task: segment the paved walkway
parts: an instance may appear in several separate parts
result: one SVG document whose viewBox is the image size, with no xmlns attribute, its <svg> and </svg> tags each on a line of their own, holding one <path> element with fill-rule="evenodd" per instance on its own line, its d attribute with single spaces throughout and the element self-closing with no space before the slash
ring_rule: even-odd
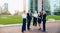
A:
<svg viewBox="0 0 60 33">
<path fill-rule="evenodd" d="M 46 24 L 46 32 L 43 32 L 38 30 L 38 26 L 36 27 L 35 27 L 31 25 L 31 30 L 29 32 L 28 30 L 24 33 L 60 33 L 60 22 L 49 22 L 47 23 Z M 17 25 L 15 26 L 10 26 L 4 27 L 0 27 L 0 33 L 21 33 L 21 25 Z"/>
</svg>

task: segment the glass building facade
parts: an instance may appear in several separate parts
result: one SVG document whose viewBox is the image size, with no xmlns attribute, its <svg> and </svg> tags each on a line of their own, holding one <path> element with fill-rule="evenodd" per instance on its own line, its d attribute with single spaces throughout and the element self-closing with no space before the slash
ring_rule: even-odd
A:
<svg viewBox="0 0 60 33">
<path fill-rule="evenodd" d="M 34 12 L 35 10 L 38 11 L 38 1 L 36 0 L 30 0 L 30 8 L 31 12 Z"/>
<path fill-rule="evenodd" d="M 60 15 L 59 7 L 60 9 L 59 5 L 60 7 L 59 1 L 60 3 L 60 0 L 50 0 L 50 7 L 51 15 Z"/>
<path fill-rule="evenodd" d="M 59 5 L 60 1 L 60 0 L 43 0 L 43 7 L 46 11 L 48 15 L 51 15 L 60 14 L 60 3 Z M 41 11 L 42 9 L 42 0 L 30 0 L 30 9 L 33 13 L 36 9 L 36 11 Z"/>
</svg>

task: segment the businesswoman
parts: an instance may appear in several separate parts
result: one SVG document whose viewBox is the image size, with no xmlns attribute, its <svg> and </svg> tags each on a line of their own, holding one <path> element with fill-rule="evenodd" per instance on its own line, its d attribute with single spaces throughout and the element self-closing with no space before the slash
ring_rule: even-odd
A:
<svg viewBox="0 0 60 33">
<path fill-rule="evenodd" d="M 41 30 L 41 26 L 42 16 L 41 12 L 38 12 L 38 23 L 39 29 L 37 30 Z"/>
<path fill-rule="evenodd" d="M 24 33 L 25 30 L 26 32 L 26 20 L 27 14 L 25 10 L 22 15 L 23 22 L 22 25 L 22 33 Z"/>
<path fill-rule="evenodd" d="M 37 20 L 38 14 L 36 10 L 33 15 L 33 26 L 37 26 Z"/>
<path fill-rule="evenodd" d="M 47 31 L 46 30 L 46 11 L 44 10 L 42 11 L 43 23 L 43 32 Z"/>
</svg>

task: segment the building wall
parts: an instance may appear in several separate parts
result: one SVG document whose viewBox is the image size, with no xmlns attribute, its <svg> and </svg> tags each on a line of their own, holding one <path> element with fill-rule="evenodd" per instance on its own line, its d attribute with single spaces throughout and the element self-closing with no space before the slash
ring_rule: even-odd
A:
<svg viewBox="0 0 60 33">
<path fill-rule="evenodd" d="M 54 12 L 56 12 L 55 10 L 57 10 L 59 6 L 58 6 L 59 5 L 59 0 L 50 0 L 50 11 L 51 11 L 51 15 L 54 15 Z M 58 11 L 57 12 L 58 12 Z"/>
<path fill-rule="evenodd" d="M 38 11 L 41 11 L 42 9 L 42 0 L 38 0 Z"/>
</svg>

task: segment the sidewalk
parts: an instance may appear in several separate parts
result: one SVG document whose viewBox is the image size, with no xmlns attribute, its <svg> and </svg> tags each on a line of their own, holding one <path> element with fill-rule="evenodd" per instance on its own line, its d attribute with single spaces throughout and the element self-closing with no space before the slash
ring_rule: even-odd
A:
<svg viewBox="0 0 60 33">
<path fill-rule="evenodd" d="M 36 27 L 32 26 L 32 23 L 31 26 L 31 30 L 29 32 L 27 29 L 25 33 L 60 33 L 60 22 L 53 22 L 55 23 L 51 22 L 52 23 L 49 22 L 47 23 L 46 24 L 46 32 L 43 32 L 38 30 L 38 26 Z M 16 25 L 12 26 L 0 27 L 0 33 L 21 33 L 21 27 L 23 26 L 19 25 Z"/>
</svg>

